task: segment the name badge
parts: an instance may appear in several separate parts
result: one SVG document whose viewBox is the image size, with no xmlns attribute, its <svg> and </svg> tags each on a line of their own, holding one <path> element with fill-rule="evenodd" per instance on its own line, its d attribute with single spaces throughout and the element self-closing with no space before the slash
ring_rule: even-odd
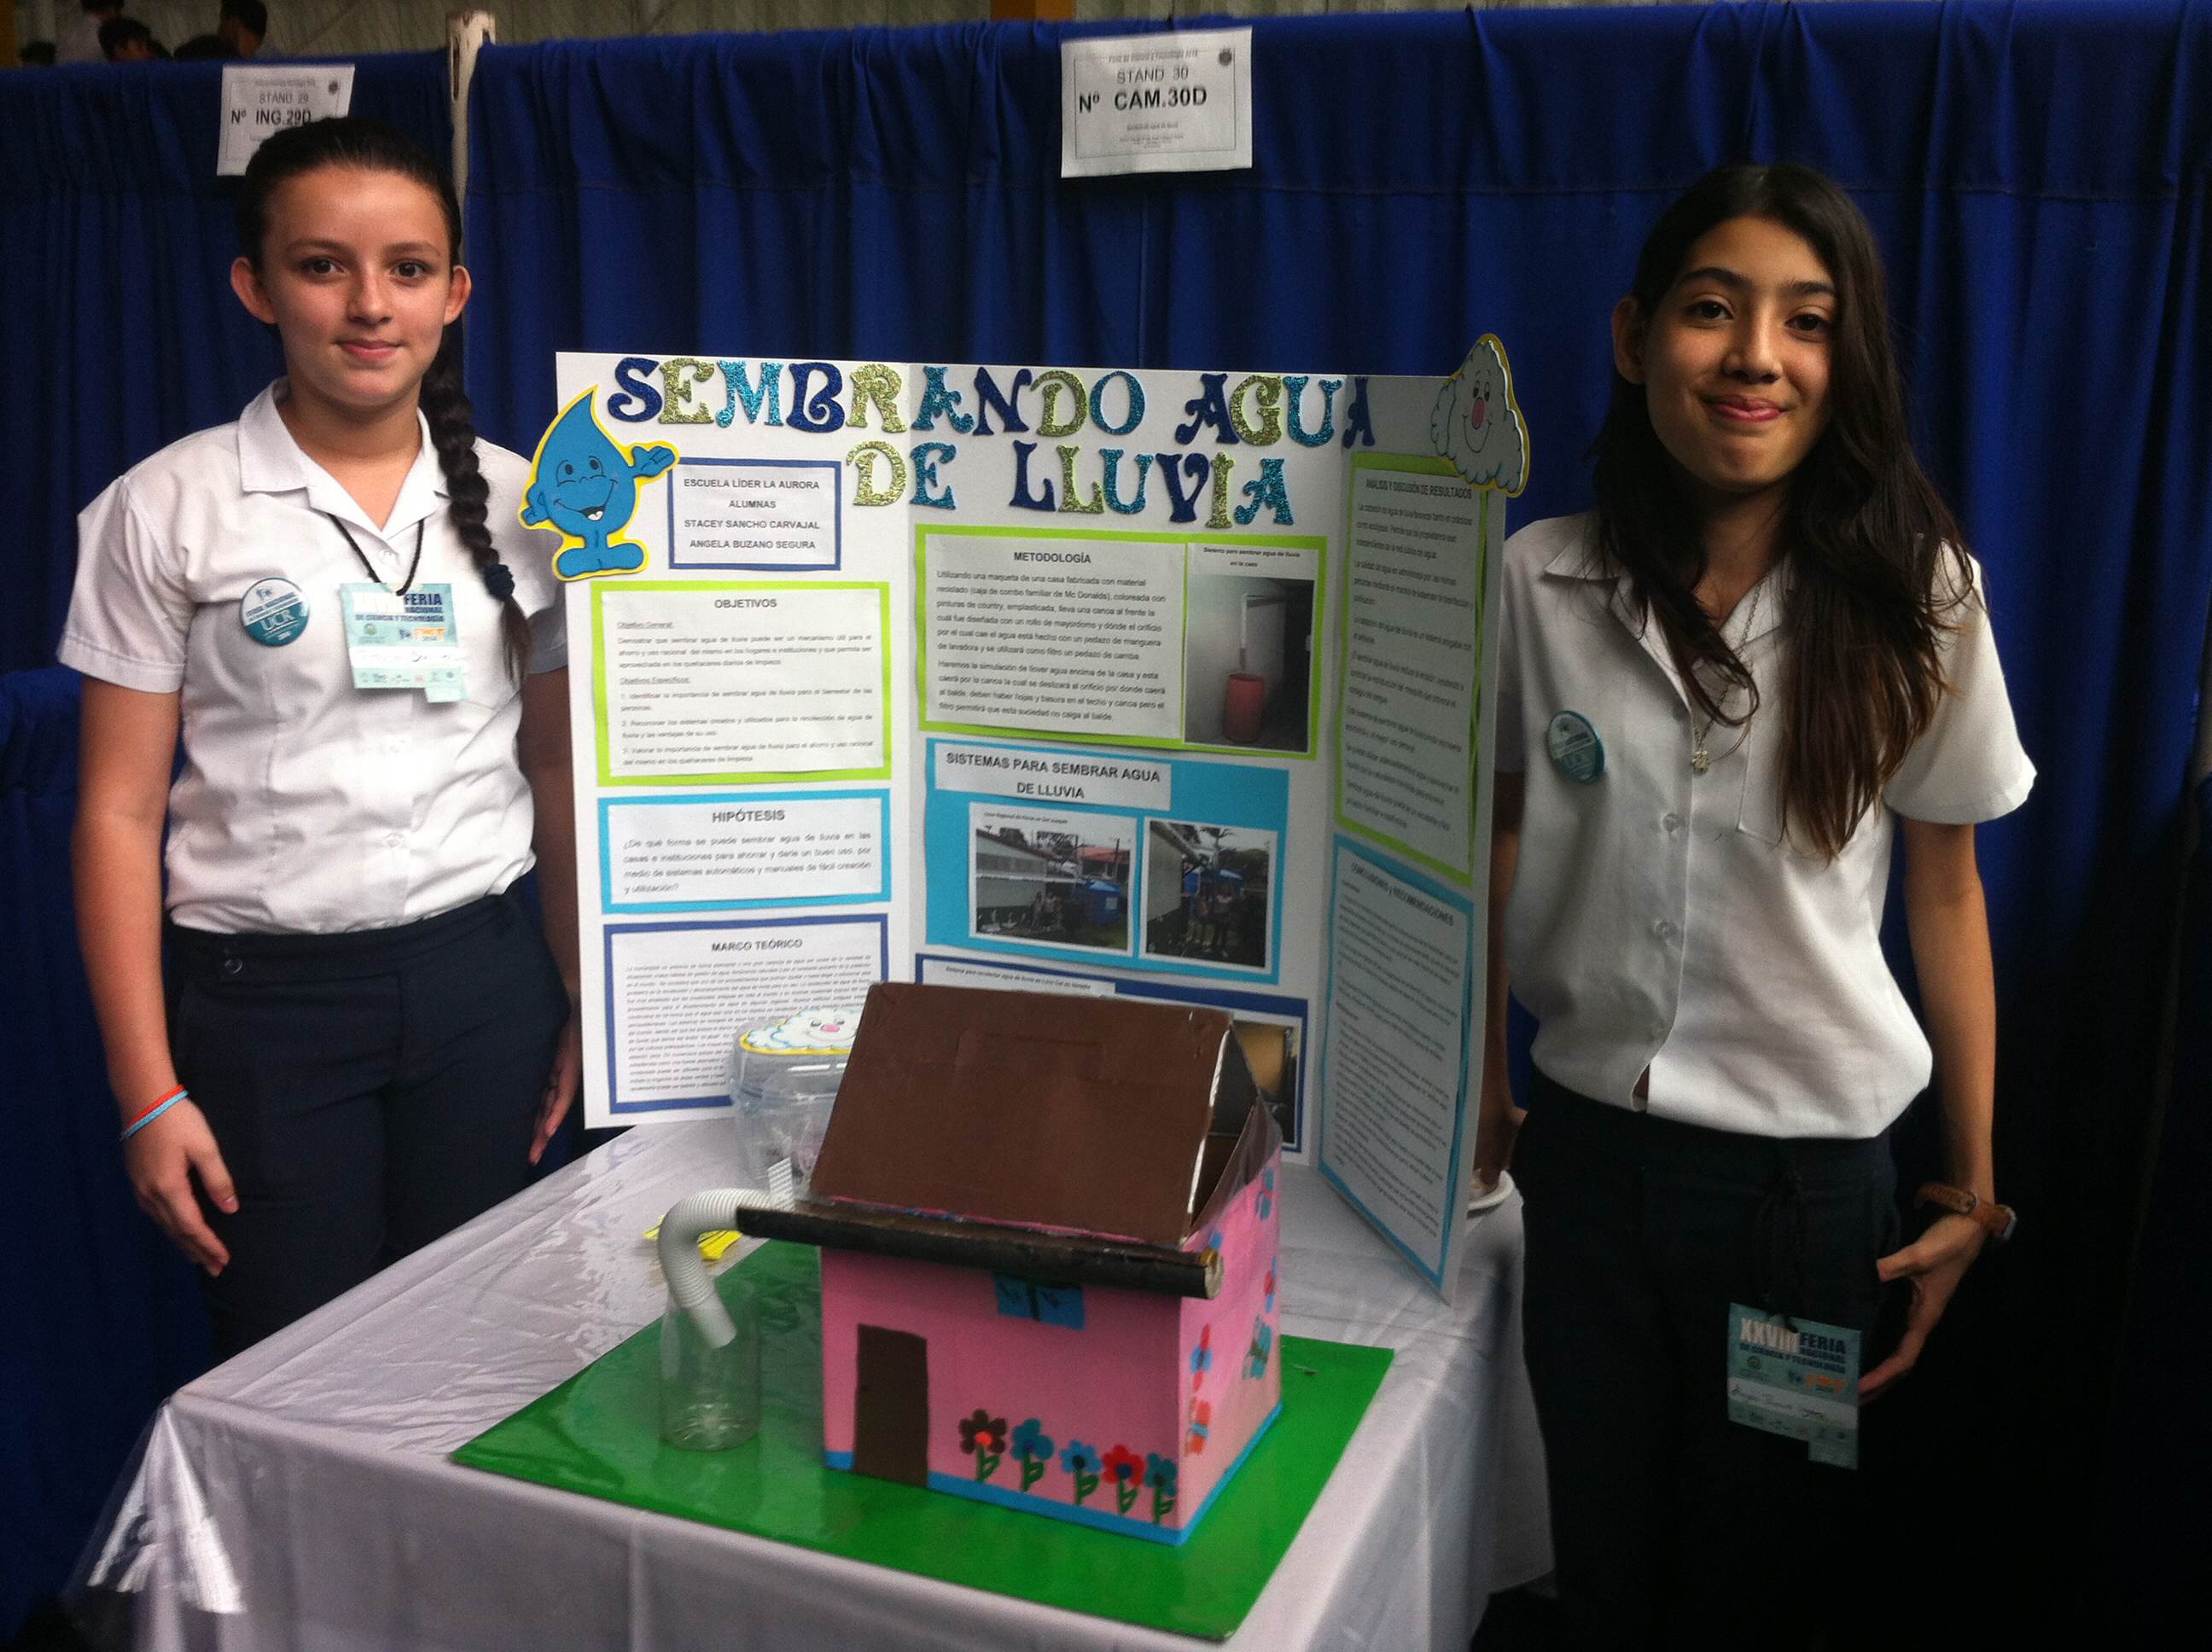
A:
<svg viewBox="0 0 2212 1652">
<path fill-rule="evenodd" d="M 1790 1320 L 1733 1303 L 1729 1309 L 1728 1414 L 1731 1422 L 1807 1442 L 1809 1461 L 1851 1469 L 1857 1467 L 1858 1394 L 1861 1351 L 1859 1333 L 1799 1317 Z"/>
<path fill-rule="evenodd" d="M 257 642 L 268 647 L 283 646 L 295 641 L 304 631 L 310 617 L 310 610 L 302 591 L 289 580 L 272 578 L 255 582 L 240 600 L 240 619 L 245 631 Z"/>
<path fill-rule="evenodd" d="M 380 584 L 356 582 L 340 587 L 346 640 L 355 687 L 365 689 L 421 689 L 431 703 L 460 700 L 465 691 L 465 672 L 450 584 L 417 585 L 402 594 Z"/>
<path fill-rule="evenodd" d="M 1563 709 L 1553 717 L 1547 731 L 1547 745 L 1551 760 L 1563 775 L 1578 784 L 1593 784 L 1603 773 L 1605 750 L 1594 726 L 1582 714 Z"/>
</svg>

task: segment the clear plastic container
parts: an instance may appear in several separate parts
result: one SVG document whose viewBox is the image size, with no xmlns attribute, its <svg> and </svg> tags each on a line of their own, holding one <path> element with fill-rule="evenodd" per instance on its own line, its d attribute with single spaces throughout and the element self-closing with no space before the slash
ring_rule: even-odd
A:
<svg viewBox="0 0 2212 1652">
<path fill-rule="evenodd" d="M 758 1177 L 755 1185 L 781 1198 L 805 1193 L 820 1151 L 861 1013 L 856 1006 L 808 1010 L 742 1035 L 733 1054 L 731 1090 L 744 1175 Z"/>
<path fill-rule="evenodd" d="M 740 1275 L 719 1280 L 718 1288 L 736 1333 L 732 1341 L 720 1348 L 712 1346 L 672 1298 L 665 1309 L 660 1328 L 660 1436 L 666 1444 L 690 1451 L 718 1451 L 740 1445 L 757 1433 L 761 1417 L 760 1328 L 753 1286 Z"/>
</svg>

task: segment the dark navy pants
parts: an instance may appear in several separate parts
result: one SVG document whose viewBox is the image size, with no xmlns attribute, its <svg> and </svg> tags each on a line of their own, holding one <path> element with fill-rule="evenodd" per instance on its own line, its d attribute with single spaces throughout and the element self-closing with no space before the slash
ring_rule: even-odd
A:
<svg viewBox="0 0 2212 1652">
<path fill-rule="evenodd" d="M 1558 1588 L 1580 1648 L 1798 1646 L 1818 1629 L 1848 1618 L 1846 1589 L 1864 1585 L 1871 1517 L 1865 1488 L 1868 1414 L 1863 1414 L 1859 1470 L 1809 1463 L 1805 1444 L 1729 1421 L 1725 1390 L 1730 1303 L 1772 1308 L 1862 1333 L 1862 1374 L 1883 1357 L 1884 1296 L 1875 1262 L 1901 1242 L 1887 1139 L 1779 1141 L 1689 1126 L 1581 1097 L 1538 1073 L 1512 1164 L 1525 1201 L 1525 1351 L 1546 1446 Z"/>
<path fill-rule="evenodd" d="M 220 1276 L 204 1282 L 218 1352 L 228 1357 L 523 1187 L 532 1176 L 526 1153 L 568 999 L 538 926 L 511 893 L 395 928 L 329 936 L 222 935 L 170 926 L 172 1042 L 178 1074 L 207 1117 L 237 1188 L 237 1213 L 202 1207 L 232 1258 Z"/>
</svg>

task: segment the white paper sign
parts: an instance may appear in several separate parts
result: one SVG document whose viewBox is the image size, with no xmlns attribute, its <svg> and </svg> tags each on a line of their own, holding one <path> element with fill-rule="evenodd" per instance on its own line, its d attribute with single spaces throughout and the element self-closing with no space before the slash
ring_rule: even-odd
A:
<svg viewBox="0 0 2212 1652">
<path fill-rule="evenodd" d="M 343 116 L 349 112 L 355 72 L 354 64 L 225 64 L 222 72 L 222 98 L 217 172 L 219 176 L 241 175 L 261 143 L 276 132 L 319 118 Z"/>
<path fill-rule="evenodd" d="M 1241 28 L 1063 39 L 1062 45 L 1062 176 L 1249 168 L 1252 166 L 1251 28 Z"/>
</svg>

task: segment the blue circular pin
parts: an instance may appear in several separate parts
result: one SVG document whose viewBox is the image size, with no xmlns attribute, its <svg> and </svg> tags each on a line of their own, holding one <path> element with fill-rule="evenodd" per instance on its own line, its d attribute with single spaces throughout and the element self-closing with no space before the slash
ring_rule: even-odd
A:
<svg viewBox="0 0 2212 1652">
<path fill-rule="evenodd" d="M 1604 746 L 1592 723 L 1579 713 L 1562 709 L 1551 720 L 1546 735 L 1548 754 L 1558 770 L 1572 782 L 1587 785 L 1595 782 L 1604 771 Z"/>
<path fill-rule="evenodd" d="M 310 609 L 304 595 L 297 586 L 286 579 L 261 580 L 248 588 L 240 603 L 240 618 L 245 630 L 256 641 L 270 647 L 292 643 L 304 631 L 310 617 Z"/>
</svg>

